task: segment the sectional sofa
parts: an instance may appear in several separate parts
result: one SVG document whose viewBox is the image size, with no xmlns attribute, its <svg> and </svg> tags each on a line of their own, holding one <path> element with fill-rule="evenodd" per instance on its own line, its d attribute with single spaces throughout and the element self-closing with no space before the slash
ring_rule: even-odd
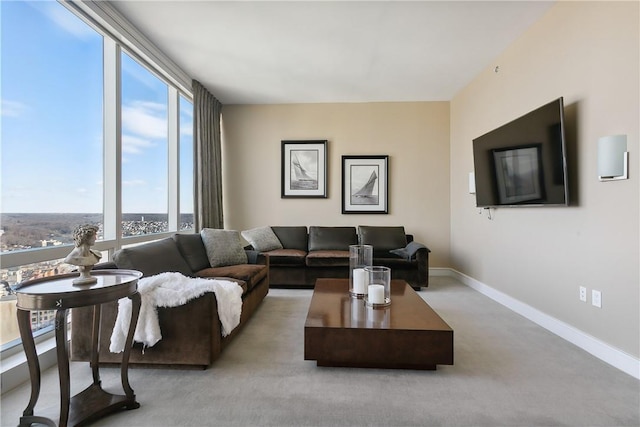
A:
<svg viewBox="0 0 640 427">
<path fill-rule="evenodd" d="M 222 337 L 216 297 L 212 291 L 181 306 L 157 308 L 162 339 L 152 347 L 142 348 L 142 344 L 135 344 L 130 356 L 130 365 L 165 366 L 188 368 L 206 368 L 216 360 L 226 346 L 241 329 L 258 307 L 269 291 L 269 271 L 268 258 L 253 251 L 245 254 L 246 262 L 213 267 L 200 234 L 176 234 L 171 237 L 118 251 L 114 255 L 114 262 L 100 264 L 96 268 L 121 268 L 142 271 L 143 278 L 166 272 L 178 272 L 191 277 L 219 278 L 237 282 L 242 288 L 242 310 L 239 324 L 228 336 Z M 88 362 L 91 358 L 91 336 L 92 312 L 91 307 L 72 309 L 70 356 L 72 360 Z M 111 334 L 117 315 L 118 306 L 115 302 L 102 305 L 101 330 L 99 346 L 99 359 L 101 364 L 119 363 L 123 355 L 109 352 Z M 238 233 L 238 246 L 244 253 Z"/>
<path fill-rule="evenodd" d="M 335 227 L 315 226 L 269 226 L 277 240 L 265 238 L 265 227 L 245 231 L 241 234 L 250 244 L 246 249 L 255 250 L 269 258 L 270 287 L 297 287 L 312 288 L 317 278 L 349 278 L 349 246 L 355 244 L 369 244 L 373 246 L 373 264 L 391 267 L 392 279 L 405 279 L 415 290 L 429 285 L 429 249 L 424 245 L 414 241 L 413 235 L 406 234 L 403 226 L 361 226 L 339 226 Z"/>
</svg>

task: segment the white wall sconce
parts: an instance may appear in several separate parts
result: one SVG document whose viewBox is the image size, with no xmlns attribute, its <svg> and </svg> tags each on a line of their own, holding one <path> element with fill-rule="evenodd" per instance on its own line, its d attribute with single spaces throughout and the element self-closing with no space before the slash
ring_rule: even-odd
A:
<svg viewBox="0 0 640 427">
<path fill-rule="evenodd" d="M 598 140 L 598 177 L 600 181 L 607 181 L 628 179 L 628 164 L 627 135 L 613 135 L 602 137 Z"/>
</svg>

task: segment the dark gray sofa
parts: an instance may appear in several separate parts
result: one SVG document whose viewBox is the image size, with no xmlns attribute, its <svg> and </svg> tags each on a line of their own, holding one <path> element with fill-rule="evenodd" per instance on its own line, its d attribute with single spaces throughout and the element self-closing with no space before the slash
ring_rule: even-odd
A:
<svg viewBox="0 0 640 427">
<path fill-rule="evenodd" d="M 413 235 L 406 234 L 403 226 L 341 226 L 337 227 L 309 226 L 270 226 L 284 248 L 261 252 L 269 258 L 270 280 L 270 287 L 291 287 L 312 288 L 317 278 L 349 278 L 349 245 L 358 244 L 371 244 L 374 249 L 373 265 L 383 265 L 391 268 L 392 279 L 404 279 L 415 289 L 428 286 L 429 249 L 423 245 L 412 254 L 410 258 L 404 258 L 389 251 L 405 247 L 413 241 Z M 249 245 L 246 249 L 254 249 Z"/>
<path fill-rule="evenodd" d="M 143 350 L 141 344 L 135 344 L 130 357 L 130 365 L 138 365 L 206 368 L 217 359 L 224 348 L 242 328 L 269 292 L 269 269 L 268 258 L 253 251 L 248 252 L 248 263 L 214 268 L 210 264 L 200 234 L 176 234 L 171 237 L 118 251 L 114 255 L 114 263 L 102 263 L 95 268 L 121 268 L 141 271 L 144 278 L 164 272 L 178 272 L 191 277 L 219 278 L 236 281 L 243 289 L 240 324 L 229 335 L 222 337 L 215 294 L 211 292 L 193 300 L 182 306 L 158 308 L 158 313 L 162 337 L 158 343 Z M 92 308 L 72 309 L 70 358 L 77 361 L 89 361 L 91 357 L 91 336 Z M 117 302 L 102 305 L 102 312 L 99 359 L 101 364 L 119 363 L 122 355 L 109 352 L 110 339 L 117 314 Z"/>
</svg>

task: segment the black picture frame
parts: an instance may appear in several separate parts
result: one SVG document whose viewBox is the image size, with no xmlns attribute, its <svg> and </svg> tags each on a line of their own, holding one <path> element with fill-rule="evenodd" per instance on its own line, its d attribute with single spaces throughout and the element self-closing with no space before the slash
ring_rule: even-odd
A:
<svg viewBox="0 0 640 427">
<path fill-rule="evenodd" d="M 389 155 L 350 155 L 342 157 L 342 214 L 388 214 Z"/>
<path fill-rule="evenodd" d="M 327 198 L 327 140 L 282 140 L 281 145 L 281 198 Z"/>
</svg>

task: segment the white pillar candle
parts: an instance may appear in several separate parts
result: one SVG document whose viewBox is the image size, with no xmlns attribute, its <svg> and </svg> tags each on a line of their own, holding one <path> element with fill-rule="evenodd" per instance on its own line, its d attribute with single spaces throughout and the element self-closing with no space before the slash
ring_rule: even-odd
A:
<svg viewBox="0 0 640 427">
<path fill-rule="evenodd" d="M 382 304 L 385 302 L 384 295 L 384 285 L 379 285 L 373 284 L 368 286 L 368 299 L 369 303 L 378 304 Z"/>
<path fill-rule="evenodd" d="M 364 294 L 365 292 L 367 276 L 363 268 L 357 268 L 353 270 L 353 292 L 359 294 Z"/>
</svg>

